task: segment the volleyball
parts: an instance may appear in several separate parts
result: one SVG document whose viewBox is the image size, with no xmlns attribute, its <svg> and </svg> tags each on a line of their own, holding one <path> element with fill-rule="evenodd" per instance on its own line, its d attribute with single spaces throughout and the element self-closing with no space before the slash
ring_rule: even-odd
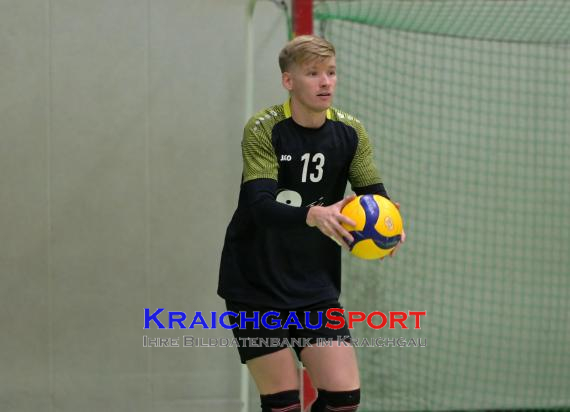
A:
<svg viewBox="0 0 570 412">
<path fill-rule="evenodd" d="M 391 201 L 386 198 L 379 195 L 368 195 L 360 195 L 350 202 L 342 209 L 341 213 L 355 222 L 356 226 L 352 227 L 343 223 L 343 225 L 350 233 L 355 240 L 349 245 L 352 254 L 360 258 L 369 260 L 381 258 L 389 254 L 400 241 L 403 228 L 403 222 L 398 209 Z"/>
</svg>

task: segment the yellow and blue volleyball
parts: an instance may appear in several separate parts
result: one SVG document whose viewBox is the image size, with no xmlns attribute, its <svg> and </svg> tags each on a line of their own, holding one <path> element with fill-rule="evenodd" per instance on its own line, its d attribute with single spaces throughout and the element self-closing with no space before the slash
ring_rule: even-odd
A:
<svg viewBox="0 0 570 412">
<path fill-rule="evenodd" d="M 389 254 L 400 241 L 403 228 L 403 222 L 398 209 L 391 201 L 386 198 L 379 195 L 362 195 L 357 197 L 349 203 L 342 209 L 341 213 L 355 222 L 356 226 L 343 225 L 351 234 L 355 240 L 349 245 L 351 253 L 360 258 L 369 260 L 381 258 Z"/>
</svg>

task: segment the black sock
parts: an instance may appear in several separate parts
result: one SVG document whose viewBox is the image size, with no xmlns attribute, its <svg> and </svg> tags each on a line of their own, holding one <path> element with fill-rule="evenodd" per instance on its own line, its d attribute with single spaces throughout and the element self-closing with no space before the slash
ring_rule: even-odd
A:
<svg viewBox="0 0 570 412">
<path fill-rule="evenodd" d="M 277 393 L 264 395 L 260 395 L 262 412 L 301 412 L 300 400 L 299 395 L 299 390 L 290 390 Z"/>
<path fill-rule="evenodd" d="M 311 412 L 352 412 L 356 411 L 360 402 L 360 389 L 349 391 L 327 391 L 319 388 L 317 399 L 311 408 Z"/>
</svg>

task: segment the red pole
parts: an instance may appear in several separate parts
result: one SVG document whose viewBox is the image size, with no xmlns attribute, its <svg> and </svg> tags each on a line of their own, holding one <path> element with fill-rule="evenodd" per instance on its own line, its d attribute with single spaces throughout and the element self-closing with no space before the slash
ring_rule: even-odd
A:
<svg viewBox="0 0 570 412">
<path fill-rule="evenodd" d="M 305 368 L 302 368 L 302 377 L 303 381 L 302 385 L 303 391 L 302 391 L 304 411 L 309 411 L 310 406 L 315 402 L 318 396 L 317 390 L 312 383 L 310 378 Z"/>
<path fill-rule="evenodd" d="M 293 37 L 306 34 L 313 34 L 313 0 L 293 0 L 292 10 L 293 18 Z"/>
</svg>

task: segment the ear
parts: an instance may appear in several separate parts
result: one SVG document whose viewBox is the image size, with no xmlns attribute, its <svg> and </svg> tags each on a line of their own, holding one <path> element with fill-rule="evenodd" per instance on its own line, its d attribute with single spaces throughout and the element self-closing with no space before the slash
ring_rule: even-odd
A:
<svg viewBox="0 0 570 412">
<path fill-rule="evenodd" d="M 282 75 L 282 84 L 284 88 L 290 92 L 292 90 L 293 86 L 293 80 L 290 72 L 283 72 Z"/>
</svg>

